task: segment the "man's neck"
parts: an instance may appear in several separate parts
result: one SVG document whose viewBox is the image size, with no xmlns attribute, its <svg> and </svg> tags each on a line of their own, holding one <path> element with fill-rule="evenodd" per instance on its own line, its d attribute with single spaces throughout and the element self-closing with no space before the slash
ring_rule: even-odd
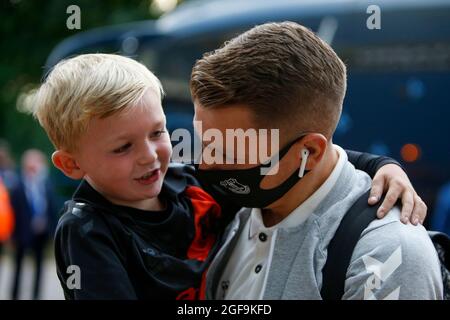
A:
<svg viewBox="0 0 450 320">
<path fill-rule="evenodd" d="M 327 150 L 322 160 L 316 166 L 313 170 L 306 175 L 292 188 L 281 198 L 267 208 L 262 209 L 263 222 L 266 227 L 270 227 L 279 223 L 292 213 L 292 212 L 316 192 L 320 187 L 328 178 L 330 176 L 338 161 L 339 157 L 338 151 L 331 145 Z"/>
</svg>

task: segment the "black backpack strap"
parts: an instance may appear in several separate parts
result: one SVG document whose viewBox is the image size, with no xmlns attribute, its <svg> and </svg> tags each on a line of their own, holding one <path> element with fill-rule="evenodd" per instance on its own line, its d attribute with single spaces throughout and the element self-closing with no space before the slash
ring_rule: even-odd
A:
<svg viewBox="0 0 450 320">
<path fill-rule="evenodd" d="M 367 202 L 370 194 L 370 189 L 360 197 L 347 212 L 341 222 L 333 238 L 329 244 L 327 252 L 327 260 L 322 272 L 323 278 L 321 295 L 324 300 L 339 300 L 343 297 L 347 270 L 350 263 L 353 252 L 362 232 L 372 221 L 376 219 L 376 214 L 377 210 L 383 201 L 381 200 L 373 206 L 369 206 Z"/>
<path fill-rule="evenodd" d="M 450 300 L 450 238 L 447 234 L 439 232 L 433 231 L 428 231 L 428 235 L 429 235 L 437 252 L 439 260 L 440 260 L 441 272 L 443 283 L 443 288 L 444 300 Z"/>
<path fill-rule="evenodd" d="M 448 270 L 450 270 L 450 239 L 448 235 L 444 233 L 435 231 L 428 231 L 428 234 L 437 250 L 441 263 Z"/>
</svg>

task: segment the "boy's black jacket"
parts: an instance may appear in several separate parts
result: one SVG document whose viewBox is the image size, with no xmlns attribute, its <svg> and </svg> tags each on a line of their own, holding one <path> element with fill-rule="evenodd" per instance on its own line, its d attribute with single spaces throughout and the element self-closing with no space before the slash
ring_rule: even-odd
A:
<svg viewBox="0 0 450 320">
<path fill-rule="evenodd" d="M 191 166 L 171 165 L 166 175 L 161 194 L 167 205 L 166 211 L 150 212 L 112 204 L 83 180 L 70 201 L 65 202 L 64 213 L 59 222 L 55 236 L 55 251 L 57 271 L 66 299 L 157 299 L 198 298 L 202 275 L 215 249 L 214 245 L 218 236 L 217 222 L 221 212 L 219 205 L 205 192 L 201 189 L 192 174 L 193 170 Z"/>
</svg>

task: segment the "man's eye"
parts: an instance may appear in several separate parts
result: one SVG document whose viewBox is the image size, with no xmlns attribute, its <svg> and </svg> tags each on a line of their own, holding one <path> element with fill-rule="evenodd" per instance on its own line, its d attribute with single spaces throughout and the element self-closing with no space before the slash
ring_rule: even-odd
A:
<svg viewBox="0 0 450 320">
<path fill-rule="evenodd" d="M 122 153 L 126 151 L 131 145 L 131 143 L 128 143 L 118 148 L 113 151 L 115 153 Z"/>
</svg>

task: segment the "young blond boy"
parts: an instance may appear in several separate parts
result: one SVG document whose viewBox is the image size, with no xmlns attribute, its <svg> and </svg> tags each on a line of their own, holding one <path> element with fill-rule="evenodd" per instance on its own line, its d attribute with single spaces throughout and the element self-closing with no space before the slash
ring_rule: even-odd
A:
<svg viewBox="0 0 450 320">
<path fill-rule="evenodd" d="M 53 164 L 71 179 L 83 179 L 71 201 L 67 201 L 55 235 L 55 251 L 58 275 L 67 299 L 174 299 L 186 290 L 188 295 L 194 292 L 200 280 L 215 236 L 200 228 L 200 219 L 205 216 L 211 218 L 220 214 L 220 208 L 187 171 L 188 167 L 178 166 L 168 169 L 172 148 L 166 128 L 166 119 L 161 106 L 162 88 L 157 78 L 141 64 L 131 59 L 116 55 L 88 54 L 63 61 L 54 68 L 36 95 L 35 113 L 57 149 L 52 156 Z M 194 214 L 199 219 L 195 225 Z"/>
</svg>

